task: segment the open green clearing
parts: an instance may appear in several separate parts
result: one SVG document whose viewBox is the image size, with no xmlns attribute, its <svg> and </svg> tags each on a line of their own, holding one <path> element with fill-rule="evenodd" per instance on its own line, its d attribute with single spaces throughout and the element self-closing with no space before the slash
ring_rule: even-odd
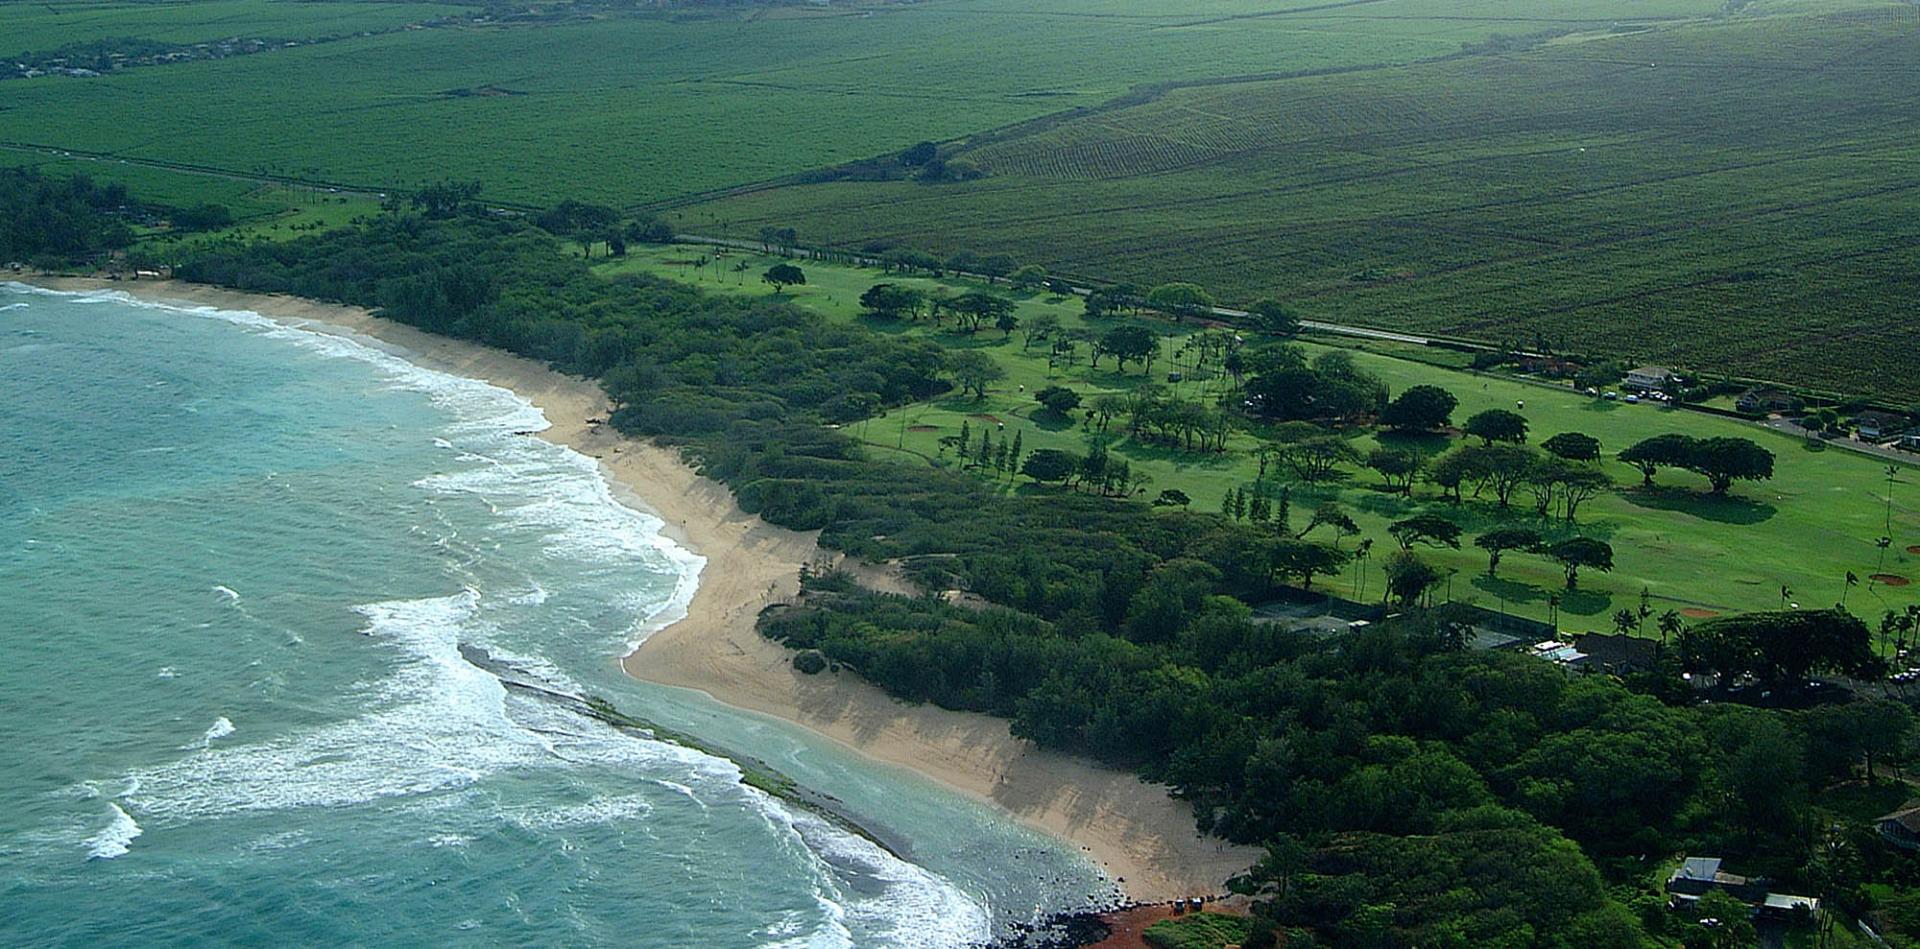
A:
<svg viewBox="0 0 1920 949">
<path fill-rule="evenodd" d="M 1549 28 L 1598 29 L 1623 16 L 1657 19 L 1709 14 L 1720 0 L 1523 4 L 1515 0 L 1387 0 L 1346 8 L 1289 12 L 1259 0 L 1220 0 L 1176 6 L 1136 0 L 1086 0 L 1035 11 L 1010 0 L 935 0 L 925 3 L 810 10 L 783 8 L 670 16 L 589 11 L 574 20 L 534 25 L 480 25 L 394 32 L 235 58 L 128 70 L 96 79 L 46 78 L 7 82 L 4 140 L 250 173 L 259 171 L 380 191 L 444 176 L 482 180 L 490 200 L 543 204 L 569 196 L 626 206 L 725 189 L 896 150 L 919 139 L 946 139 L 1111 100 L 1139 84 L 1391 64 L 1445 55 L 1496 32 Z M 239 17 L 218 20 L 220 35 L 274 35 L 289 29 L 287 7 L 326 11 L 340 5 L 232 0 L 235 10 L 258 10 L 256 26 Z M 66 32 L 38 25 L 34 42 L 98 36 L 98 26 Z M 207 32 L 182 5 L 162 8 L 185 18 L 175 39 Z M 140 22 L 165 15 L 142 8 Z"/>
<path fill-rule="evenodd" d="M 1920 543 L 1920 474 L 1903 467 L 1893 485 L 1893 544 L 1883 560 L 1875 542 L 1886 526 L 1888 485 L 1883 463 L 1836 449 L 1810 450 L 1803 441 L 1744 422 L 1689 411 L 1590 399 L 1569 391 L 1499 375 L 1468 373 L 1379 352 L 1353 350 L 1355 361 L 1399 392 L 1419 384 L 1439 385 L 1459 397 L 1456 424 L 1482 409 L 1525 407 L 1533 444 L 1562 431 L 1581 431 L 1599 438 L 1607 455 L 1661 432 L 1753 438 L 1777 454 L 1776 475 L 1769 481 L 1738 486 L 1726 500 L 1706 497 L 1704 478 L 1686 472 L 1661 472 L 1661 491 L 1643 492 L 1636 469 L 1609 459 L 1604 467 L 1622 488 L 1581 508 L 1577 533 L 1605 539 L 1615 547 L 1614 573 L 1582 575 L 1579 591 L 1564 594 L 1559 610 L 1563 628 L 1608 629 L 1613 611 L 1636 608 L 1641 590 L 1650 591 L 1654 607 L 1727 613 L 1780 607 L 1782 585 L 1804 606 L 1826 606 L 1840 599 L 1849 570 L 1864 582 L 1846 594 L 1848 605 L 1868 615 L 1920 601 L 1920 557 L 1904 550 Z M 1166 381 L 1180 343 L 1201 327 L 1140 320 L 1168 337 L 1151 378 L 1136 366 L 1114 373 L 1110 359 L 1094 370 L 1084 361 L 1050 371 L 1044 342 L 1022 351 L 1023 334 L 984 329 L 970 337 L 926 322 L 888 322 L 862 318 L 858 298 L 872 283 L 886 281 L 959 293 L 981 288 L 965 281 L 898 277 L 850 266 L 801 261 L 809 283 L 788 292 L 792 300 L 837 319 L 856 320 L 884 332 L 928 335 L 948 347 L 976 348 L 993 356 L 1008 372 L 983 401 L 957 395 L 907 407 L 852 428 L 875 451 L 909 464 L 955 464 L 939 443 L 966 423 L 975 434 L 992 428 L 997 439 L 1019 433 L 1024 449 L 1055 448 L 1084 454 L 1091 438 L 1078 415 L 1068 420 L 1045 412 L 1030 395 L 1045 385 L 1064 384 L 1088 397 Z M 1343 484 L 1294 487 L 1292 520 L 1297 529 L 1322 499 L 1340 502 L 1374 544 L 1375 555 L 1331 582 L 1328 588 L 1347 595 L 1380 596 L 1388 523 L 1425 510 L 1462 522 L 1469 537 L 1499 524 L 1538 525 L 1523 503 L 1503 516 L 1489 499 L 1456 507 L 1422 483 L 1410 501 L 1384 492 L 1373 472 L 1354 469 Z M 1152 477 L 1146 496 L 1173 487 L 1189 494 L 1196 509 L 1218 510 L 1223 494 L 1256 480 L 1258 431 L 1234 435 L 1227 453 L 1187 452 L 1124 438 L 1115 425 L 1109 449 Z M 1503 560 L 1498 580 L 1485 577 L 1486 556 L 1469 545 L 1462 551 L 1421 549 L 1422 556 L 1453 575 L 1450 596 L 1534 618 L 1549 617 L 1548 596 L 1562 588 L 1559 566 L 1542 557 L 1514 553 Z M 721 292 L 766 294 L 759 275 L 782 258 L 689 245 L 634 248 L 626 258 L 600 263 L 602 273 L 646 272 Z M 1081 303 L 1038 293 L 1022 296 L 1017 311 L 1023 322 L 1050 312 L 1067 328 L 1105 329 L 1122 321 L 1083 319 Z M 1225 390 L 1225 380 L 1198 379 L 1167 386 L 1184 398 L 1213 399 Z M 1908 577 L 1916 584 L 1897 588 L 1865 580 L 1876 572 Z M 1416 446 L 1437 453 L 1448 441 L 1436 435 Z M 1045 491 L 1018 477 L 1007 490 Z M 1302 344 L 1313 355 L 1333 348 L 1323 341 Z M 1365 434 L 1354 441 L 1364 452 L 1380 440 Z"/>
<path fill-rule="evenodd" d="M 1867 0 L 1850 8 L 1756 2 L 1729 16 L 1638 31 L 1581 33 L 1534 49 L 1352 73 L 1176 88 L 1149 100 L 970 140 L 955 152 L 991 174 L 967 183 L 845 182 L 797 185 L 731 197 L 689 210 L 688 218 L 745 235 L 764 225 L 797 227 L 802 243 L 1004 252 L 1062 273 L 1148 284 L 1195 281 L 1231 303 L 1274 293 L 1313 318 L 1678 363 L 1702 370 L 1821 386 L 1904 402 L 1920 396 L 1920 345 L 1906 321 L 1920 283 L 1911 264 L 1920 241 L 1920 7 Z"/>
</svg>

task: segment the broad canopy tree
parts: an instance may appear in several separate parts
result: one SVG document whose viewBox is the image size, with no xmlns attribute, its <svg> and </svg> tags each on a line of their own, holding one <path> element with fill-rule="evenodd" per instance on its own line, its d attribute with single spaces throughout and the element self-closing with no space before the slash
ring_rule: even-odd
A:
<svg viewBox="0 0 1920 949">
<path fill-rule="evenodd" d="M 1468 435 L 1481 438 L 1486 446 L 1500 441 L 1518 444 L 1526 443 L 1529 425 L 1525 417 L 1513 411 L 1502 409 L 1492 409 L 1477 413 L 1469 418 L 1463 427 L 1463 431 Z"/>
<path fill-rule="evenodd" d="M 1694 625 L 1680 634 L 1678 648 L 1683 666 L 1691 670 L 1716 672 L 1724 677 L 1750 676 L 1777 689 L 1802 688 L 1810 675 L 1826 673 L 1873 679 L 1884 672 L 1885 664 L 1873 652 L 1871 632 L 1863 621 L 1840 607 L 1824 610 L 1796 610 L 1749 613 L 1711 619 Z"/>
<path fill-rule="evenodd" d="M 1542 442 L 1540 447 L 1554 456 L 1571 461 L 1589 462 L 1598 460 L 1601 453 L 1601 444 L 1598 439 L 1586 434 L 1577 432 L 1565 432 L 1554 435 Z"/>
<path fill-rule="evenodd" d="M 762 281 L 775 287 L 775 294 L 782 294 L 787 286 L 805 285 L 807 281 L 804 273 L 797 265 L 782 263 L 773 266 L 763 273 Z"/>
<path fill-rule="evenodd" d="M 1583 567 L 1610 573 L 1614 564 L 1612 547 L 1604 541 L 1582 537 L 1574 537 L 1552 544 L 1547 551 L 1550 558 L 1561 564 L 1565 572 L 1566 590 L 1577 590 L 1578 572 Z"/>
<path fill-rule="evenodd" d="M 1504 553 L 1509 550 L 1534 551 L 1540 549 L 1543 539 L 1537 531 L 1525 528 L 1500 528 L 1482 534 L 1475 539 L 1474 545 L 1488 552 L 1488 576 L 1497 576 L 1497 569 Z"/>
<path fill-rule="evenodd" d="M 987 354 L 973 350 L 960 350 L 946 355 L 946 368 L 953 376 L 963 393 L 973 393 L 977 399 L 985 399 L 987 385 L 1006 377 L 1005 369 Z"/>
<path fill-rule="evenodd" d="M 1381 424 L 1401 431 L 1430 431 L 1444 427 L 1449 423 L 1451 414 L 1458 404 L 1457 398 L 1445 389 L 1431 385 L 1415 385 L 1405 390 L 1386 405 L 1378 417 Z"/>
</svg>

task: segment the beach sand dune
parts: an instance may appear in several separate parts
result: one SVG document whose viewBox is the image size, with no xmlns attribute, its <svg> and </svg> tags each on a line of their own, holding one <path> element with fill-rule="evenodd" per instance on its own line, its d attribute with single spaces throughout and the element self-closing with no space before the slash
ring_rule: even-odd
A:
<svg viewBox="0 0 1920 949">
<path fill-rule="evenodd" d="M 697 690 L 725 704 L 794 722 L 882 762 L 904 767 L 1005 810 L 1030 825 L 1084 848 L 1137 901 L 1151 901 L 1222 892 L 1224 880 L 1256 861 L 1260 852 L 1197 835 L 1189 807 L 1167 796 L 1166 789 L 1084 760 L 1043 750 L 1011 735 L 1003 719 L 899 702 L 850 674 L 801 675 L 792 669 L 789 650 L 758 635 L 754 624 L 764 607 L 793 600 L 803 565 L 835 562 L 837 556 L 819 549 L 816 534 L 781 529 L 741 510 L 726 487 L 700 476 L 676 451 L 623 437 L 604 423 L 611 407 L 597 385 L 502 351 L 434 335 L 348 307 L 289 297 L 246 294 L 172 281 L 117 282 L 48 276 L 32 282 L 58 290 L 118 289 L 146 299 L 251 311 L 325 330 L 371 337 L 419 364 L 509 388 L 538 405 L 553 425 L 540 436 L 599 459 L 623 500 L 663 518 L 669 536 L 708 560 L 685 618 L 654 633 L 622 663 L 628 673 L 645 681 Z M 883 571 L 858 565 L 869 578 Z"/>
</svg>

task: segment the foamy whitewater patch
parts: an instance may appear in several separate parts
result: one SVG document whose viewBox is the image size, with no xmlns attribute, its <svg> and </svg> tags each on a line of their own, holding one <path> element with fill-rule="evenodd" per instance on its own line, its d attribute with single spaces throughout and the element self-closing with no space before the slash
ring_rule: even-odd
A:
<svg viewBox="0 0 1920 949">
<path fill-rule="evenodd" d="M 470 642 L 564 688 L 578 688 L 543 652 L 586 589 L 599 631 L 607 614 L 600 601 L 610 598 L 632 618 L 623 638 L 634 640 L 684 615 L 705 560 L 661 537 L 659 519 L 621 503 L 596 460 L 524 434 L 550 427 L 540 409 L 510 390 L 413 365 L 394 353 L 357 338 L 288 325 L 253 312 L 151 303 L 114 290 L 75 295 L 12 284 L 13 289 L 89 302 L 111 302 L 220 320 L 330 358 L 353 359 L 374 367 L 395 388 L 422 393 L 452 421 L 433 441 L 458 468 L 419 479 L 414 486 L 440 498 L 478 498 L 498 522 L 492 532 L 530 541 L 549 563 L 526 566 L 510 585 L 497 580 L 499 538 L 463 540 L 450 524 L 438 535 L 455 568 L 484 556 L 493 574 L 475 569 L 468 589 L 446 596 L 369 603 L 357 607 L 370 641 L 394 654 L 390 668 L 349 693 L 359 710 L 345 720 L 240 744 L 219 742 L 233 726 L 223 718 L 180 760 L 129 772 L 113 824 L 86 841 L 90 852 L 124 848 L 141 831 L 132 814 L 158 828 L 248 813 L 369 806 L 412 812 L 441 822 L 422 836 L 437 846 L 462 846 L 468 821 L 496 819 L 540 833 L 593 824 L 646 826 L 663 800 L 691 799 L 701 807 L 758 813 L 808 873 L 819 912 L 764 933 L 794 945 L 853 945 L 946 946 L 978 942 L 990 936 L 987 910 L 951 883 L 825 821 L 740 784 L 736 765 L 691 749 L 629 736 L 548 701 L 516 693 L 460 655 L 458 645 Z M 556 788 L 604 770 L 624 789 L 534 808 L 504 804 L 480 782 L 495 774 L 550 774 Z M 243 610 L 240 593 L 220 585 L 211 591 Z M 673 581 L 664 598 L 657 583 L 636 582 L 639 574 Z M 638 642 L 608 641 L 607 653 Z"/>
<path fill-rule="evenodd" d="M 117 858 L 129 852 L 132 841 L 143 833 L 142 829 L 134 819 L 117 804 L 109 804 L 111 815 L 108 825 L 85 842 L 89 859 L 104 860 Z"/>
<path fill-rule="evenodd" d="M 213 742 L 231 735 L 235 733 L 236 728 L 228 718 L 222 716 L 217 718 L 196 742 L 183 746 L 185 750 L 208 750 Z"/>
<path fill-rule="evenodd" d="M 846 832 L 814 814 L 768 805 L 760 813 L 772 824 L 785 830 L 814 870 L 815 901 L 823 913 L 823 923 L 813 932 L 773 944 L 786 947 L 853 946 L 856 931 L 865 943 L 912 949 L 977 945 L 991 938 L 991 921 L 985 907 L 943 878 L 891 855 L 866 838 Z"/>
</svg>

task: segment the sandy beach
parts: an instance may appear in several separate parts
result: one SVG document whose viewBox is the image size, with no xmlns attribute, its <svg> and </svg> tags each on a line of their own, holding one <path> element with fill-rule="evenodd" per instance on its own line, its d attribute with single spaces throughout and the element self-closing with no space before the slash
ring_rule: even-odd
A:
<svg viewBox="0 0 1920 949">
<path fill-rule="evenodd" d="M 1224 879 L 1250 865 L 1260 852 L 1198 836 L 1188 807 L 1130 775 L 1035 747 L 1010 735 L 1006 722 L 986 716 L 901 703 L 853 676 L 830 673 L 807 677 L 792 670 L 788 650 L 757 635 L 754 621 L 766 606 L 792 600 L 803 565 L 835 562 L 836 554 L 819 549 L 816 535 L 778 528 L 740 510 L 726 487 L 700 476 L 674 451 L 623 437 L 602 422 L 611 408 L 597 385 L 502 351 L 434 335 L 373 316 L 365 310 L 289 297 L 245 294 L 171 281 L 118 282 L 92 279 L 40 277 L 29 282 L 59 290 L 117 289 L 147 299 L 259 312 L 277 319 L 371 337 L 422 365 L 509 388 L 538 405 L 552 424 L 541 437 L 599 459 L 624 500 L 661 517 L 671 538 L 707 559 L 686 618 L 654 633 L 622 665 L 639 680 L 702 691 L 724 704 L 794 722 L 881 762 L 904 767 L 1004 810 L 1032 826 L 1078 845 L 1120 882 L 1130 898 L 1144 902 L 1222 892 Z"/>
</svg>

